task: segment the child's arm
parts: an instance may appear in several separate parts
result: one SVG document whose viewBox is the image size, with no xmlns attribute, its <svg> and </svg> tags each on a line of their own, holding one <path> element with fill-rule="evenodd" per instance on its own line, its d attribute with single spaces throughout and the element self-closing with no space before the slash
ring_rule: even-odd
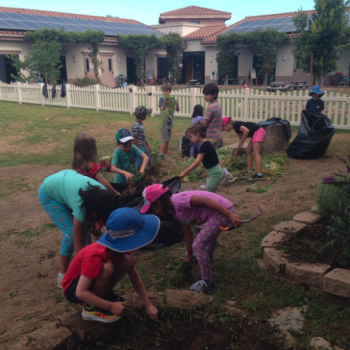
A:
<svg viewBox="0 0 350 350">
<path fill-rule="evenodd" d="M 133 143 L 136 147 L 140 149 L 140 147 L 138 143 L 136 138 L 134 137 Z"/>
<path fill-rule="evenodd" d="M 143 161 L 140 169 L 140 173 L 144 173 L 144 171 L 148 163 L 149 157 L 143 152 L 140 157 L 144 160 Z"/>
<path fill-rule="evenodd" d="M 128 272 L 129 278 L 137 293 L 140 297 L 143 302 L 145 308 L 147 313 L 153 321 L 158 319 L 157 313 L 158 315 L 158 310 L 152 305 L 150 301 L 142 280 L 139 275 L 135 267 L 132 267 Z"/>
<path fill-rule="evenodd" d="M 206 206 L 207 207 L 227 217 L 230 222 L 236 227 L 240 227 L 242 224 L 241 220 L 243 220 L 243 218 L 237 215 L 232 213 L 224 207 L 218 203 L 211 199 L 196 196 L 192 196 L 190 202 L 191 206 L 194 207 Z"/>
<path fill-rule="evenodd" d="M 179 106 L 178 101 L 175 101 L 175 111 L 178 112 L 180 111 L 180 107 Z"/>
<path fill-rule="evenodd" d="M 152 150 L 152 149 L 146 137 L 146 145 L 148 149 L 148 150 L 151 154 Z"/>
<path fill-rule="evenodd" d="M 168 105 L 169 100 L 167 99 L 165 99 L 162 106 L 160 108 L 161 111 L 164 111 L 166 107 L 167 103 Z"/>
<path fill-rule="evenodd" d="M 184 260 L 187 265 L 191 262 L 192 258 L 192 252 L 193 236 L 192 231 L 190 225 L 186 224 L 182 224 L 182 227 L 184 231 L 184 236 L 186 248 L 186 252 L 187 254 Z"/>
<path fill-rule="evenodd" d="M 81 275 L 76 290 L 76 297 L 90 305 L 106 310 L 108 310 L 115 315 L 120 316 L 126 312 L 125 303 L 119 302 L 111 302 L 103 299 L 92 293 L 89 289 L 93 281 L 94 280 L 85 276 Z"/>
<path fill-rule="evenodd" d="M 112 192 L 116 195 L 118 196 L 121 194 L 115 190 L 111 185 L 103 176 L 101 172 L 102 171 L 98 171 L 95 176 L 96 180 L 101 184 L 107 188 L 107 190 L 111 191 Z"/>
<path fill-rule="evenodd" d="M 181 180 L 183 178 L 189 173 L 199 166 L 199 165 L 202 161 L 204 157 L 204 155 L 203 153 L 199 153 L 197 156 L 196 160 L 185 170 L 178 175 L 178 176 Z"/>
<path fill-rule="evenodd" d="M 110 172 L 115 173 L 120 175 L 124 175 L 128 181 L 134 177 L 135 175 L 126 171 L 120 169 L 116 167 L 116 166 L 112 164 L 111 167 L 111 168 Z"/>
<path fill-rule="evenodd" d="M 243 135 L 238 134 L 240 141 L 238 146 L 236 150 L 230 157 L 237 156 L 238 153 L 243 147 L 244 142 L 247 137 L 249 133 L 249 129 L 243 126 L 241 126 L 239 130 L 244 133 L 243 134 Z"/>
<path fill-rule="evenodd" d="M 74 249 L 75 253 L 77 253 L 82 249 L 84 248 L 84 233 L 85 223 L 84 223 L 80 221 L 75 217 L 73 217 L 73 241 Z"/>
</svg>

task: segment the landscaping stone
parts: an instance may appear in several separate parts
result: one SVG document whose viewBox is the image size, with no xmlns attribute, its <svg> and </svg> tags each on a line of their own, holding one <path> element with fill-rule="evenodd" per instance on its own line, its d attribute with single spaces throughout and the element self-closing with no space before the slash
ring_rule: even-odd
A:
<svg viewBox="0 0 350 350">
<path fill-rule="evenodd" d="M 261 246 L 262 249 L 267 248 L 271 248 L 275 247 L 276 244 L 280 242 L 288 236 L 284 233 L 275 231 L 273 231 L 268 234 L 268 235 L 264 237 L 262 241 Z"/>
<path fill-rule="evenodd" d="M 148 295 L 150 300 L 153 305 L 157 308 L 165 307 L 166 299 L 166 293 L 159 292 L 148 292 Z M 130 295 L 124 295 L 123 298 L 127 299 L 127 304 L 128 306 L 133 308 L 134 309 L 142 309 L 143 307 L 143 303 L 141 299 L 137 293 L 134 293 Z"/>
<path fill-rule="evenodd" d="M 227 301 L 227 303 L 228 305 L 233 307 L 236 306 L 237 302 L 235 301 Z"/>
<path fill-rule="evenodd" d="M 269 323 L 276 326 L 282 330 L 291 330 L 298 331 L 302 330 L 305 317 L 303 313 L 306 310 L 307 306 L 300 308 L 296 308 L 288 307 L 284 309 L 279 310 L 272 315 L 273 317 L 267 320 Z"/>
<path fill-rule="evenodd" d="M 341 297 L 350 298 L 350 270 L 340 269 L 341 268 L 336 268 L 325 275 L 324 278 L 323 288 L 326 292 L 334 294 Z"/>
<path fill-rule="evenodd" d="M 284 330 L 282 330 L 282 331 L 284 335 L 284 343 L 286 346 L 295 347 L 299 344 L 298 343 L 294 337 L 288 332 Z"/>
<path fill-rule="evenodd" d="M 332 346 L 328 341 L 321 337 L 313 337 L 310 342 L 310 346 L 315 348 L 317 350 L 344 350 L 344 349 L 337 346 Z"/>
<path fill-rule="evenodd" d="M 25 349 L 30 350 L 48 350 L 46 349 L 55 350 L 67 349 L 67 345 L 73 333 L 66 327 L 55 322 L 51 322 L 43 327 L 29 334 L 20 337 L 19 342 L 10 350 L 21 350 Z"/>
<path fill-rule="evenodd" d="M 315 214 L 319 214 L 319 209 L 318 205 L 313 206 L 310 210 L 310 212 Z"/>
<path fill-rule="evenodd" d="M 181 309 L 193 309 L 198 308 L 207 304 L 212 303 L 214 297 L 203 294 L 195 292 L 183 290 L 176 290 L 168 289 L 164 292 L 166 292 L 166 306 L 169 307 Z"/>
<path fill-rule="evenodd" d="M 267 269 L 274 273 L 275 274 L 280 275 L 284 275 L 285 269 L 285 267 L 287 260 L 281 252 L 274 248 L 264 248 L 263 257 L 263 261 Z"/>
<path fill-rule="evenodd" d="M 266 270 L 267 269 L 265 263 L 264 265 L 264 261 L 261 259 L 256 259 L 256 261 L 261 268 Z"/>
<path fill-rule="evenodd" d="M 294 221 L 284 221 L 286 222 L 282 222 L 274 226 L 274 231 L 275 231 L 292 234 L 296 236 L 300 235 L 305 229 L 306 227 L 306 225 L 302 223 Z"/>
<path fill-rule="evenodd" d="M 322 219 L 322 216 L 309 212 L 304 212 L 298 214 L 293 217 L 293 220 L 298 222 L 303 223 L 307 225 L 312 225 L 318 222 Z"/>
<path fill-rule="evenodd" d="M 324 275 L 330 270 L 331 266 L 324 264 L 313 264 L 297 263 L 293 263 L 287 262 L 285 268 L 285 277 L 292 280 L 314 286 L 319 288 L 323 288 Z"/>
</svg>

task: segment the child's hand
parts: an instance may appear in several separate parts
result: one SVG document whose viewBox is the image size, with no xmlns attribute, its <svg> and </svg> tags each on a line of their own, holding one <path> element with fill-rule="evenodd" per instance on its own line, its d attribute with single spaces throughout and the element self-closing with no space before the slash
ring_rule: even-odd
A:
<svg viewBox="0 0 350 350">
<path fill-rule="evenodd" d="M 125 303 L 121 302 L 113 302 L 111 307 L 109 311 L 113 313 L 114 315 L 121 316 L 125 314 L 127 309 L 126 310 Z"/>
<path fill-rule="evenodd" d="M 148 144 L 147 148 L 150 153 L 152 152 L 151 146 L 149 145 Z"/>
<path fill-rule="evenodd" d="M 181 179 L 183 178 L 187 175 L 183 172 L 182 172 L 177 176 Z"/>
<path fill-rule="evenodd" d="M 131 180 L 135 175 L 126 171 L 124 173 L 125 178 L 126 176 L 127 181 Z"/>
<path fill-rule="evenodd" d="M 150 306 L 146 308 L 146 311 L 150 318 L 155 321 L 158 320 L 158 310 L 152 305 L 150 305 Z"/>
<path fill-rule="evenodd" d="M 232 158 L 238 155 L 238 148 L 233 154 L 232 152 L 231 158 Z"/>
<path fill-rule="evenodd" d="M 240 221 L 244 219 L 243 218 L 235 214 L 231 213 L 228 218 L 233 225 L 237 228 L 241 226 L 242 225 L 242 221 Z"/>
<path fill-rule="evenodd" d="M 186 264 L 187 267 L 191 262 L 192 260 L 192 256 L 185 256 L 184 261 Z"/>
</svg>

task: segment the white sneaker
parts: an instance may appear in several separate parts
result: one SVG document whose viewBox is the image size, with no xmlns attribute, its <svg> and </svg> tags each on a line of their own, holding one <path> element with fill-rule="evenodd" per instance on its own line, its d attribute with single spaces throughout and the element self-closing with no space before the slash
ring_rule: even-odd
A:
<svg viewBox="0 0 350 350">
<path fill-rule="evenodd" d="M 63 289 L 61 283 L 64 277 L 64 275 L 62 276 L 61 277 L 58 273 L 57 278 L 57 287 Z"/>
<path fill-rule="evenodd" d="M 225 185 L 230 181 L 228 180 L 232 180 L 233 178 L 233 176 L 230 172 L 229 175 L 225 176 L 225 174 L 223 180 L 221 181 L 221 185 Z"/>
<path fill-rule="evenodd" d="M 200 186 L 201 190 L 207 190 L 207 184 L 202 185 Z"/>
</svg>

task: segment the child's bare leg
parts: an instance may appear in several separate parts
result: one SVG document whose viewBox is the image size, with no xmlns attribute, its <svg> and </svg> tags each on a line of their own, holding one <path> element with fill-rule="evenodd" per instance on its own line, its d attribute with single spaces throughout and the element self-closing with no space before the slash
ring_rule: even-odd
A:
<svg viewBox="0 0 350 350">
<path fill-rule="evenodd" d="M 168 151 L 168 146 L 169 142 L 162 142 L 161 146 L 160 147 L 160 153 L 164 155 L 167 155 Z"/>
<path fill-rule="evenodd" d="M 261 151 L 263 143 L 261 142 L 257 142 L 253 144 L 253 151 L 257 168 L 257 173 L 263 174 L 262 173 L 262 164 Z"/>
<path fill-rule="evenodd" d="M 132 260 L 130 256 L 128 255 L 124 255 L 123 259 L 118 260 L 114 267 L 114 273 L 106 290 L 106 294 L 107 293 L 113 290 L 114 286 L 121 280 L 130 269 L 132 265 Z"/>
<path fill-rule="evenodd" d="M 93 293 L 101 298 L 103 298 L 104 295 L 111 281 L 114 271 L 114 266 L 112 261 L 108 260 L 104 265 L 102 269 L 101 276 L 101 278 L 97 280 L 92 291 Z"/>
<path fill-rule="evenodd" d="M 137 167 L 137 173 L 140 173 L 140 168 L 142 167 Z"/>
<path fill-rule="evenodd" d="M 71 258 L 71 256 L 67 256 L 61 255 L 61 268 L 60 273 L 64 274 L 65 273 L 67 272 Z"/>
<path fill-rule="evenodd" d="M 253 144 L 251 140 L 246 148 L 246 152 L 248 164 L 248 170 L 253 170 L 253 153 L 252 155 L 253 149 Z"/>
</svg>

